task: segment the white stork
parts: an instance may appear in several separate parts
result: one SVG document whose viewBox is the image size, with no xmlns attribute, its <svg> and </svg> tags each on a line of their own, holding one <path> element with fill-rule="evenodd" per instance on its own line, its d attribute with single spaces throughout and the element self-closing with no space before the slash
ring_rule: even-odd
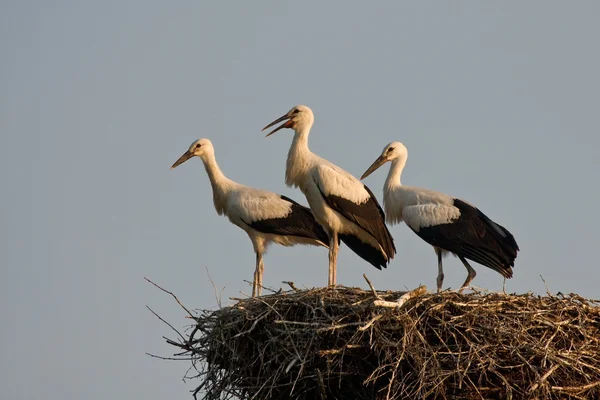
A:
<svg viewBox="0 0 600 400">
<path fill-rule="evenodd" d="M 256 266 L 254 275 L 252 297 L 261 294 L 264 269 L 263 256 L 269 244 L 273 242 L 286 246 L 292 246 L 298 244 L 317 245 L 328 247 L 329 238 L 325 232 L 315 220 L 309 208 L 303 206 L 289 198 L 275 193 L 244 186 L 227 178 L 220 169 L 215 158 L 213 145 L 209 139 L 199 139 L 191 144 L 188 150 L 172 165 L 171 170 L 196 155 L 202 160 L 212 186 L 214 206 L 219 215 L 225 214 L 233 224 L 238 226 L 246 232 L 252 242 L 256 256 Z"/>
<path fill-rule="evenodd" d="M 288 154 L 285 179 L 287 186 L 299 187 L 306 197 L 313 214 L 329 236 L 329 274 L 328 285 L 336 285 L 336 268 L 339 240 L 341 240 L 359 256 L 379 269 L 386 267 L 396 252 L 393 239 L 385 224 L 385 216 L 373 193 L 359 180 L 347 172 L 309 151 L 308 138 L 314 119 L 311 109 L 305 106 L 299 105 L 294 107 L 286 114 L 266 126 L 263 131 L 282 121 L 287 121 L 266 135 L 269 136 L 283 128 L 292 128 L 295 134 Z"/>
<path fill-rule="evenodd" d="M 514 264 L 519 248 L 512 234 L 506 229 L 493 221 L 477 208 L 464 201 L 442 193 L 401 184 L 401 175 L 407 161 L 408 150 L 401 142 L 392 142 L 385 147 L 382 153 L 360 178 L 363 179 L 387 162 L 392 162 L 384 187 L 384 206 L 389 224 L 394 224 L 404 221 L 410 229 L 425 241 L 434 247 L 438 260 L 437 290 L 440 291 L 443 283 L 442 255 L 452 253 L 460 259 L 468 271 L 468 275 L 462 286 L 461 291 L 470 284 L 477 274 L 465 259 L 471 260 L 495 270 L 507 279 L 512 277 Z"/>
</svg>

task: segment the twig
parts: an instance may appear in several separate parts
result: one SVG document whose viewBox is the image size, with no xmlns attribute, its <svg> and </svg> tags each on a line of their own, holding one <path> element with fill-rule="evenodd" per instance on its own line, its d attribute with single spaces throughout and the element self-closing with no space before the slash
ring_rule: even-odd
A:
<svg viewBox="0 0 600 400">
<path fill-rule="evenodd" d="M 380 320 L 383 316 L 382 314 L 378 314 L 366 323 L 358 328 L 359 331 L 364 331 L 366 330 L 373 325 L 376 321 Z"/>
<path fill-rule="evenodd" d="M 278 290 L 268 287 L 260 285 L 262 286 L 259 286 L 263 289 L 268 291 L 274 294 L 277 294 L 280 290 L 279 288 Z M 253 282 L 248 280 L 243 280 L 243 282 L 245 282 L 251 285 L 253 285 Z M 241 291 L 239 292 L 248 297 L 249 296 L 245 293 Z"/>
<path fill-rule="evenodd" d="M 411 299 L 421 296 L 427 292 L 427 286 L 423 285 L 419 287 L 402 295 L 398 300 L 394 302 L 382 300 L 375 300 L 373 304 L 376 306 L 391 308 L 398 309 L 402 307 L 405 303 Z"/>
<path fill-rule="evenodd" d="M 299 359 L 296 357 L 294 357 L 290 363 L 288 365 L 285 370 L 286 375 L 292 367 L 297 363 Z"/>
<path fill-rule="evenodd" d="M 215 298 L 220 309 L 221 307 L 222 309 L 222 301 L 221 303 L 222 297 L 222 293 L 224 289 L 224 288 L 219 291 L 218 291 L 216 286 L 210 274 L 207 265 L 205 268 L 209 279 L 213 287 L 214 293 Z"/>
<path fill-rule="evenodd" d="M 153 314 L 161 321 L 171 328 L 171 329 L 179 335 L 183 341 L 186 341 L 186 339 L 181 333 L 165 320 L 161 317 L 155 312 L 147 305 L 146 304 L 146 308 Z"/>
<path fill-rule="evenodd" d="M 258 323 L 260 321 L 270 314 L 269 310 L 266 310 L 261 316 L 254 320 L 254 321 L 249 329 L 245 331 L 238 333 L 237 334 L 232 337 L 235 338 L 245 335 L 253 331 Z"/>
<path fill-rule="evenodd" d="M 528 392 L 531 393 L 535 391 L 540 385 L 542 385 L 553 372 L 560 367 L 560 364 L 556 364 L 548 370 L 545 374 L 540 377 L 539 381 L 535 383 L 529 388 Z"/>
<path fill-rule="evenodd" d="M 146 352 L 145 354 L 151 357 L 160 359 L 165 360 L 183 361 L 181 360 L 187 361 L 192 360 L 192 358 L 181 358 L 169 357 L 159 356 Z"/>
<path fill-rule="evenodd" d="M 294 291 L 298 292 L 301 291 L 301 290 L 296 287 L 294 283 L 295 282 L 289 281 L 282 281 L 282 283 L 286 284 L 291 287 Z"/>
<path fill-rule="evenodd" d="M 600 385 L 600 380 L 596 381 L 586 385 L 580 386 L 568 386 L 564 387 L 558 386 L 552 386 L 552 390 L 563 391 L 581 391 L 589 389 Z"/>
<path fill-rule="evenodd" d="M 197 324 L 189 335 L 187 343 L 188 343 L 188 346 L 191 346 L 195 336 L 196 332 L 199 330 L 200 326 Z"/>
<path fill-rule="evenodd" d="M 317 367 L 316 371 L 318 379 L 319 389 L 319 391 L 321 399 L 326 399 L 327 397 L 326 389 L 324 383 L 323 377 L 321 371 Z"/>
<path fill-rule="evenodd" d="M 366 275 L 367 274 L 363 274 L 363 278 L 365 279 L 372 291 L 374 296 L 378 299 L 380 299 L 381 298 L 375 289 L 371 282 Z"/>
<path fill-rule="evenodd" d="M 541 274 L 540 273 L 540 278 L 541 278 L 545 286 L 547 295 L 549 296 L 553 296 L 552 295 L 545 280 Z"/>
<path fill-rule="evenodd" d="M 316 322 L 307 322 L 295 321 L 277 320 L 272 321 L 277 324 L 287 324 L 291 325 L 308 326 L 321 326 L 321 324 Z"/>
<path fill-rule="evenodd" d="M 162 291 L 172 296 L 177 302 L 188 314 L 192 319 L 195 319 L 195 317 L 180 301 L 173 293 L 163 288 L 155 283 L 149 279 L 145 277 L 144 278 L 145 280 L 153 285 Z"/>
<path fill-rule="evenodd" d="M 346 344 L 343 348 L 335 349 L 331 349 L 321 350 L 319 351 L 319 355 L 323 356 L 324 355 L 329 355 L 341 353 L 345 351 L 347 349 L 353 349 L 363 347 L 359 345 L 349 344 L 347 346 Z"/>
</svg>

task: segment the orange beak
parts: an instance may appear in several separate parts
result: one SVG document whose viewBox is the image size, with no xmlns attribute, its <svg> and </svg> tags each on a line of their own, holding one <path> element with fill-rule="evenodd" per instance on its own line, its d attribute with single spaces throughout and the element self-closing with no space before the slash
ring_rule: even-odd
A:
<svg viewBox="0 0 600 400">
<path fill-rule="evenodd" d="M 272 122 L 263 128 L 262 131 L 263 131 L 283 121 L 287 120 L 287 121 L 270 132 L 264 137 L 267 137 L 284 128 L 290 128 L 293 126 L 293 122 L 291 120 L 291 116 L 288 114 L 286 114 Z"/>
</svg>

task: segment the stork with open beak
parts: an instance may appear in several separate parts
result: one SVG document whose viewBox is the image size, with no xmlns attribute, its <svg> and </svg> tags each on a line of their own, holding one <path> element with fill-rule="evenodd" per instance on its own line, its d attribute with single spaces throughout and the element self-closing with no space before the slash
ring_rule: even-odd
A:
<svg viewBox="0 0 600 400">
<path fill-rule="evenodd" d="M 308 137 L 314 121 L 312 110 L 305 106 L 299 105 L 294 107 L 287 113 L 266 126 L 263 131 L 277 124 L 282 123 L 266 135 L 267 137 L 285 128 L 290 128 L 295 132 L 288 154 L 285 176 L 287 186 L 298 187 L 304 194 L 317 221 L 325 230 L 329 236 L 329 270 L 328 285 L 336 285 L 336 270 L 339 239 L 349 247 L 359 256 L 379 269 L 385 268 L 394 256 L 396 251 L 392 237 L 386 226 L 384 213 L 372 192 L 359 180 L 344 170 L 311 152 L 308 146 Z"/>
</svg>

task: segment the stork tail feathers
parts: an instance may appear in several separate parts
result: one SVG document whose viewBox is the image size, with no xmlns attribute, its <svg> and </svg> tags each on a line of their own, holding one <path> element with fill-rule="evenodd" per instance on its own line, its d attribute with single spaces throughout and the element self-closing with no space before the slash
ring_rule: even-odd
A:
<svg viewBox="0 0 600 400">
<path fill-rule="evenodd" d="M 361 241 L 358 237 L 351 235 L 347 235 L 339 234 L 340 240 L 359 256 L 379 270 L 386 268 L 388 261 L 387 256 L 379 249 L 377 249 L 370 245 Z"/>
</svg>

